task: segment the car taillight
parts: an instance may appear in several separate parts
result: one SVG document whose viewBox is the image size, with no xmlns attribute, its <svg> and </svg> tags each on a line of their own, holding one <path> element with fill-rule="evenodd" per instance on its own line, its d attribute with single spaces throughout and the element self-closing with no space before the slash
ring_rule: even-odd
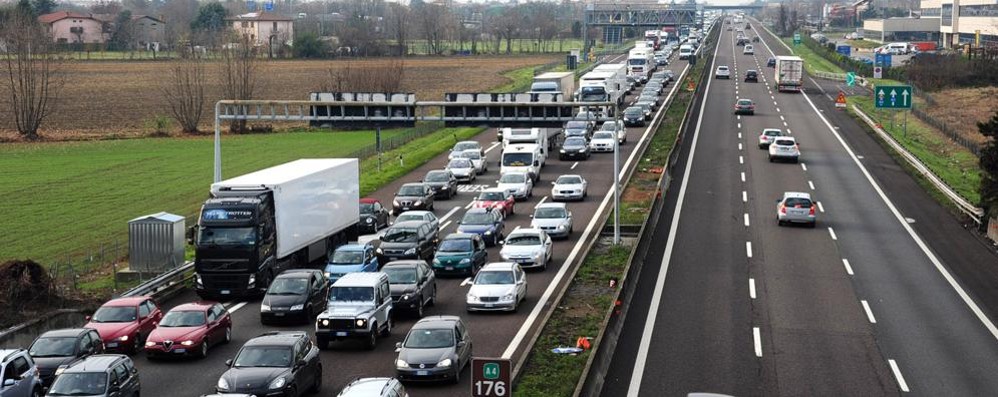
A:
<svg viewBox="0 0 998 397">
<path fill-rule="evenodd" d="M 815 205 L 812 204 L 811 208 L 810 206 L 809 214 L 810 216 L 814 216 L 815 214 Z"/>
<path fill-rule="evenodd" d="M 780 208 L 780 213 L 785 215 L 786 213 L 786 207 L 783 205 L 781 205 Z"/>
<path fill-rule="evenodd" d="M 763 135 L 762 137 L 761 135 L 761 140 L 766 141 L 768 141 L 768 136 Z"/>
</svg>

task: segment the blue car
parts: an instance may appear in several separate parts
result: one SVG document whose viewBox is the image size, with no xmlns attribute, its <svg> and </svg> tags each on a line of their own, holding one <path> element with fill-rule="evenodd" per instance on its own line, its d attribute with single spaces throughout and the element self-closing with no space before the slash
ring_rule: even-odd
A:
<svg viewBox="0 0 998 397">
<path fill-rule="evenodd" d="M 348 273 L 357 272 L 377 272 L 380 267 L 380 264 L 373 245 L 369 243 L 364 244 L 355 243 L 343 245 L 337 248 L 329 259 L 324 270 L 324 274 L 329 283 L 332 284 L 344 275 Z"/>
<path fill-rule="evenodd" d="M 494 246 L 504 239 L 504 222 L 500 211 L 494 211 L 490 209 L 480 208 L 474 208 L 467 211 L 463 218 L 459 223 L 457 233 L 478 234 L 488 246 Z"/>
</svg>

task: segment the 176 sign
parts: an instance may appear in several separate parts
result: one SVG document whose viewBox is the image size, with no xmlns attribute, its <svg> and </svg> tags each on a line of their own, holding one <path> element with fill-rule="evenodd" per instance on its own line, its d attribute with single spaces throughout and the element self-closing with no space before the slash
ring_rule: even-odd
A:
<svg viewBox="0 0 998 397">
<path fill-rule="evenodd" d="M 471 395 L 474 397 L 509 397 L 512 395 L 511 374 L 511 363 L 509 359 L 495 358 L 473 358 L 471 368 L 472 372 Z"/>
</svg>

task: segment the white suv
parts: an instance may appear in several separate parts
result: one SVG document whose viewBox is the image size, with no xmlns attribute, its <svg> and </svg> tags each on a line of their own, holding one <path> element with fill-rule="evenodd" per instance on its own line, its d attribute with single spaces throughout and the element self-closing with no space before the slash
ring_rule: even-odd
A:
<svg viewBox="0 0 998 397">
<path fill-rule="evenodd" d="M 387 274 L 383 272 L 359 272 L 357 273 L 348 273 L 335 282 L 330 289 L 327 309 L 317 317 L 315 328 L 316 343 L 321 350 L 327 348 L 329 341 L 347 339 L 365 339 L 367 349 L 375 349 L 378 334 L 388 337 L 391 332 L 393 303 Z"/>
<path fill-rule="evenodd" d="M 0 374 L 2 374 L 2 384 L 0 384 L 0 397 L 33 397 L 42 395 L 42 384 L 39 372 L 27 350 L 21 349 L 0 349 Z"/>
<path fill-rule="evenodd" d="M 724 65 L 720 65 L 722 66 L 718 66 L 715 72 L 715 78 L 719 79 L 723 78 L 726 79 L 730 79 L 730 72 L 731 74 L 729 67 Z"/>
<path fill-rule="evenodd" d="M 789 160 L 795 163 L 798 162 L 800 155 L 799 145 L 793 137 L 785 136 L 779 136 L 769 145 L 769 161 L 773 162 L 777 160 Z"/>
</svg>

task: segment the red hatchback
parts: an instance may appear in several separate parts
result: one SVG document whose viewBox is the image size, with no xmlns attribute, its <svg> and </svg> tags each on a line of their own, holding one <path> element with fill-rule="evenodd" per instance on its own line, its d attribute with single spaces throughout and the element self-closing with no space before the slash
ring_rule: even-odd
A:
<svg viewBox="0 0 998 397">
<path fill-rule="evenodd" d="M 515 198 L 507 192 L 499 189 L 487 189 L 480 192 L 478 197 L 475 198 L 474 204 L 474 208 L 481 208 L 497 210 L 501 211 L 503 218 L 514 213 Z"/>
<path fill-rule="evenodd" d="M 150 297 L 144 296 L 114 299 L 107 302 L 98 309 L 93 315 L 87 318 L 88 322 L 84 327 L 97 330 L 105 345 L 105 352 L 123 352 L 129 354 L 138 353 L 142 346 L 142 341 L 156 326 L 164 315 Z"/>
<path fill-rule="evenodd" d="M 184 304 L 175 307 L 165 314 L 156 329 L 146 338 L 145 351 L 150 358 L 170 356 L 185 356 L 192 355 L 203 358 L 207 356 L 209 348 L 220 343 L 228 343 L 231 339 L 231 332 L 232 324 L 229 312 L 220 303 L 204 301 Z"/>
</svg>

